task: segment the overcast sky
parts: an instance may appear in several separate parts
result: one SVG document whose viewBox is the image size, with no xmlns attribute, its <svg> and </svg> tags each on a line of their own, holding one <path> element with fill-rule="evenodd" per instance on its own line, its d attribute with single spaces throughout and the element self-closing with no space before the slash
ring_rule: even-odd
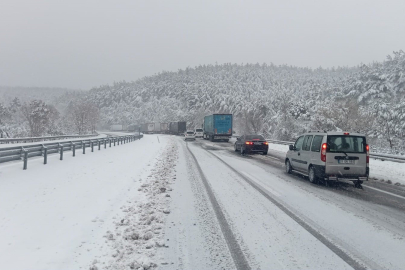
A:
<svg viewBox="0 0 405 270">
<path fill-rule="evenodd" d="M 131 81 L 166 70 L 173 71 L 202 64 L 229 63 L 269 63 L 311 67 L 354 66 L 358 64 L 384 60 L 392 51 L 405 50 L 405 1 L 338 0 L 250 1 L 227 0 L 199 1 L 184 0 L 180 1 L 146 1 L 126 0 L 122 1 L 50 0 L 0 0 L 0 86 L 49 86 L 85 89 L 122 80 Z"/>
</svg>

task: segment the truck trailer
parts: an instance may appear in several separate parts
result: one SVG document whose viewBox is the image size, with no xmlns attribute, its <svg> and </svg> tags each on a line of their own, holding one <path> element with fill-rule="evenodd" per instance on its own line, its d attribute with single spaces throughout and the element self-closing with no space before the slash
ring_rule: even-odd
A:
<svg viewBox="0 0 405 270">
<path fill-rule="evenodd" d="M 203 138 L 208 139 L 212 141 L 219 140 L 224 140 L 228 142 L 232 135 L 233 119 L 233 114 L 215 114 L 209 115 L 204 117 L 203 130 Z"/>
<path fill-rule="evenodd" d="M 170 122 L 169 125 L 169 130 L 170 134 L 177 135 L 184 134 L 186 131 L 186 122 Z"/>
<path fill-rule="evenodd" d="M 117 124 L 112 125 L 110 127 L 110 131 L 123 131 L 123 125 Z"/>
<path fill-rule="evenodd" d="M 149 134 L 153 134 L 155 131 L 155 123 L 148 123 L 147 126 L 147 133 Z"/>
<path fill-rule="evenodd" d="M 161 133 L 165 134 L 169 133 L 169 123 L 160 123 L 160 127 Z"/>
</svg>

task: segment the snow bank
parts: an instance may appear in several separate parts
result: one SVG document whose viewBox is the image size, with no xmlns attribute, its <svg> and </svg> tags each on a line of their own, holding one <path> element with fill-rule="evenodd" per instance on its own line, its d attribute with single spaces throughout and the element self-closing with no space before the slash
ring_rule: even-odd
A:
<svg viewBox="0 0 405 270">
<path fill-rule="evenodd" d="M 143 199 L 136 197 L 121 208 L 122 210 L 115 219 L 114 225 L 114 229 L 106 232 L 104 236 L 108 245 L 112 251 L 108 257 L 102 256 L 97 257 L 89 269 L 102 265 L 102 269 L 112 269 L 116 270 L 127 269 L 150 269 L 157 266 L 157 262 L 154 258 L 158 248 L 166 248 L 163 238 L 163 230 L 166 217 L 170 212 L 169 206 L 170 200 L 169 192 L 171 191 L 170 185 L 175 179 L 175 168 L 178 157 L 178 152 L 177 145 L 171 137 L 170 143 L 157 159 L 150 173 L 145 179 L 139 179 L 143 183 L 138 190 L 143 193 Z"/>
</svg>

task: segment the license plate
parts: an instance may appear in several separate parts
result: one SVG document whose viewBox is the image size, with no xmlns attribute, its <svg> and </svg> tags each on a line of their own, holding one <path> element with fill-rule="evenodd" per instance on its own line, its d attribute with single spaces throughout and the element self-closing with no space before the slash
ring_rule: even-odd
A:
<svg viewBox="0 0 405 270">
<path fill-rule="evenodd" d="M 256 142 L 253 144 L 257 145 L 261 145 L 263 143 Z"/>
<path fill-rule="evenodd" d="M 354 164 L 354 160 L 338 160 L 338 163 L 343 164 Z"/>
</svg>

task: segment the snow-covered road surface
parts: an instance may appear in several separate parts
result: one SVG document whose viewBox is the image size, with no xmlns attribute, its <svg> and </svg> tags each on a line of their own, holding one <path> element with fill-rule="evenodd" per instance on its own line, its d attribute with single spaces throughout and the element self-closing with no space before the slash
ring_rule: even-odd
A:
<svg viewBox="0 0 405 270">
<path fill-rule="evenodd" d="M 147 135 L 141 140 L 103 151 L 68 157 L 61 163 L 55 158 L 47 167 L 33 160 L 29 171 L 22 171 L 19 166 L 0 167 L 0 269 L 199 269 L 405 269 L 405 199 L 388 199 L 389 194 L 343 187 L 336 189 L 313 185 L 301 177 L 287 175 L 280 166 L 280 161 L 269 157 L 243 157 L 230 150 L 229 144 L 216 144 L 202 140 L 186 143 L 178 136 Z"/>
</svg>

